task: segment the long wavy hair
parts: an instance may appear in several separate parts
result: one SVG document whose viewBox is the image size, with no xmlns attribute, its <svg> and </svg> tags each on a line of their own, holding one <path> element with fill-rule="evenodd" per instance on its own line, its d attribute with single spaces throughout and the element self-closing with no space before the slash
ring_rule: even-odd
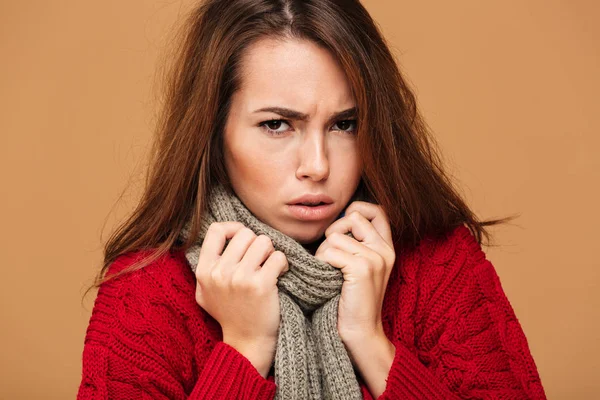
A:
<svg viewBox="0 0 600 400">
<path fill-rule="evenodd" d="M 211 186 L 216 182 L 229 185 L 223 161 L 222 136 L 232 95 L 240 86 L 240 59 L 245 49 L 260 38 L 295 39 L 310 40 L 329 51 L 345 72 L 357 105 L 357 142 L 364 168 L 360 184 L 372 199 L 383 207 L 388 216 L 395 242 L 401 245 L 416 245 L 424 235 L 439 236 L 464 223 L 482 245 L 483 235 L 490 243 L 490 235 L 484 227 L 505 222 L 515 217 L 480 221 L 464 201 L 446 172 L 434 140 L 417 107 L 415 96 L 405 81 L 385 40 L 372 18 L 358 0 L 208 0 L 199 3 L 192 11 L 179 32 L 167 70 L 163 105 L 158 121 L 141 200 L 128 218 L 118 226 L 105 244 L 103 265 L 90 289 L 108 280 L 143 267 L 169 251 L 186 250 L 198 231 Z M 108 267 L 120 254 L 140 250 L 150 250 L 143 259 L 114 274 L 107 276 Z M 183 227 L 191 217 L 193 224 L 189 241 L 182 243 L 177 239 Z"/>
</svg>

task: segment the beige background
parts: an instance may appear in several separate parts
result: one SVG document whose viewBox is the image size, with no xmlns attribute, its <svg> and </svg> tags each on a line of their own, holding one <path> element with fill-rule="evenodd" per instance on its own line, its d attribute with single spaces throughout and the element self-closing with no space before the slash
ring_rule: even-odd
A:
<svg viewBox="0 0 600 400">
<path fill-rule="evenodd" d="M 599 127 L 600 6 L 594 1 L 513 0 L 509 1 L 368 1 L 364 2 L 388 38 L 417 94 L 420 105 L 445 154 L 447 163 L 476 212 L 487 218 L 522 213 L 515 225 L 494 229 L 500 247 L 485 249 L 499 274 L 527 336 L 549 399 L 600 399 L 599 275 L 598 246 L 600 161 L 598 157 Z M 186 11 L 191 1 L 143 0 L 88 2 L 77 0 L 1 1 L 0 6 L 0 146 L 2 279 L 0 399 L 74 399 L 79 384 L 83 341 L 95 293 L 79 304 L 83 288 L 89 284 L 101 260 L 102 243 L 116 223 L 134 206 L 142 183 L 143 157 L 149 147 L 154 115 L 153 82 L 157 61 L 174 21 Z M 129 184 L 130 188 L 114 208 L 122 189 Z"/>
</svg>

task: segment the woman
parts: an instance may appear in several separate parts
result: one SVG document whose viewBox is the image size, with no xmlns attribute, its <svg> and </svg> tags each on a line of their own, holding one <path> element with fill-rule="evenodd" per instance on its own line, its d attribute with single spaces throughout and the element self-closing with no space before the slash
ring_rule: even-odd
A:
<svg viewBox="0 0 600 400">
<path fill-rule="evenodd" d="M 493 268 L 480 247 L 486 226 L 509 220 L 479 221 L 454 189 L 444 173 L 414 99 L 375 24 L 357 0 L 211 0 L 200 4 L 191 15 L 173 70 L 145 193 L 135 213 L 111 237 L 105 248 L 105 262 L 96 284 L 99 290 L 85 340 L 80 398 L 259 399 L 546 398 L 524 335 Z"/>
</svg>

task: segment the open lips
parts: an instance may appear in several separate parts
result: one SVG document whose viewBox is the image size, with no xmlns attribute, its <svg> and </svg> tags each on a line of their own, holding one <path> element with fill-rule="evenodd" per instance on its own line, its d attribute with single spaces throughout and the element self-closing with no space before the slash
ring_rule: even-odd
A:
<svg viewBox="0 0 600 400">
<path fill-rule="evenodd" d="M 295 205 L 316 206 L 325 204 L 329 204 L 334 201 L 328 196 L 323 194 L 306 194 L 293 200 L 288 204 Z"/>
<path fill-rule="evenodd" d="M 333 205 L 333 201 L 330 197 L 323 194 L 307 194 L 295 199 L 289 203 L 289 211 L 295 218 L 306 221 L 318 221 L 328 219 L 334 216 L 337 208 Z"/>
</svg>

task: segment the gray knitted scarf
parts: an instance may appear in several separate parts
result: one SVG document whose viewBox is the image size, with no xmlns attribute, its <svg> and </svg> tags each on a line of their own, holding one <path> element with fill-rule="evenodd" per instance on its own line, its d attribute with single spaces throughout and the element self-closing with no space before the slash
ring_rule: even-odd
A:
<svg viewBox="0 0 600 400">
<path fill-rule="evenodd" d="M 212 222 L 238 221 L 258 235 L 263 234 L 271 238 L 275 249 L 283 252 L 288 260 L 289 270 L 279 278 L 278 283 L 281 314 L 274 364 L 274 376 L 277 387 L 276 399 L 294 400 L 333 399 L 339 400 L 362 399 L 361 391 L 351 361 L 337 330 L 338 307 L 343 279 L 341 271 L 314 257 L 297 241 L 257 219 L 245 206 L 236 195 L 221 185 L 212 188 L 208 203 L 208 212 L 204 215 L 198 238 L 185 254 L 190 266 L 195 271 L 202 243 L 208 228 Z M 188 222 L 181 235 L 184 240 L 189 236 L 191 221 Z"/>
</svg>

